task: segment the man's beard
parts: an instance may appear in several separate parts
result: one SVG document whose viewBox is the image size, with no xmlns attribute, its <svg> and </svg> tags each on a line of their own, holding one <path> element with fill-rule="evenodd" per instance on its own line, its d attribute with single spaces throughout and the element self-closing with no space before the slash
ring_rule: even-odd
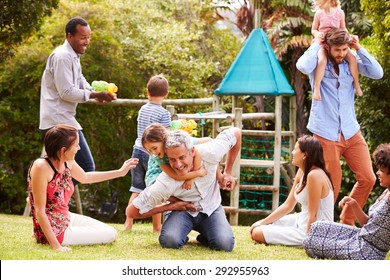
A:
<svg viewBox="0 0 390 280">
<path fill-rule="evenodd" d="M 345 58 L 346 57 L 343 57 L 339 56 L 335 57 L 331 55 L 330 56 L 331 59 L 334 63 L 339 64 L 343 63 L 343 62 Z"/>
</svg>

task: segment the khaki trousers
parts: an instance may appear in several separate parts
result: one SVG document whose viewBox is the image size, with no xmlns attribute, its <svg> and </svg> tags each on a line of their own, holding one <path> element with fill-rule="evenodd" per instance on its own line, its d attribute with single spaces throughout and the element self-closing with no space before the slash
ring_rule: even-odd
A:
<svg viewBox="0 0 390 280">
<path fill-rule="evenodd" d="M 371 158 L 367 144 L 360 131 L 358 131 L 353 137 L 347 140 L 345 140 L 342 134 L 339 142 L 328 140 L 317 135 L 312 135 L 319 140 L 323 148 L 324 156 L 326 167 L 330 175 L 334 188 L 334 200 L 336 203 L 340 189 L 342 177 L 342 172 L 340 162 L 340 158 L 343 156 L 347 164 L 356 177 L 356 182 L 349 196 L 355 199 L 362 209 L 365 204 L 375 183 L 376 179 L 372 166 Z M 355 224 L 356 217 L 353 211 L 350 207 L 346 206 L 342 211 L 340 217 L 340 222 L 344 224 L 353 225 Z"/>
</svg>

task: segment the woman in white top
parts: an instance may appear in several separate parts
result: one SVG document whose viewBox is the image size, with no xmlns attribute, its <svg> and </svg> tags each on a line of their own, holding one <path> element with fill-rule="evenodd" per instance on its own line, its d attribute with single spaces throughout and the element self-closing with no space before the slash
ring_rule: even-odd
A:
<svg viewBox="0 0 390 280">
<path fill-rule="evenodd" d="M 303 240 L 309 230 L 312 223 L 319 220 L 333 221 L 334 215 L 333 187 L 325 166 L 322 147 L 319 141 L 311 136 L 306 135 L 299 138 L 292 152 L 292 165 L 299 167 L 292 188 L 286 201 L 267 217 L 254 223 L 250 228 L 250 237 L 258 243 L 303 247 Z M 297 203 L 301 205 L 301 212 L 291 214 L 294 210 Z"/>
</svg>

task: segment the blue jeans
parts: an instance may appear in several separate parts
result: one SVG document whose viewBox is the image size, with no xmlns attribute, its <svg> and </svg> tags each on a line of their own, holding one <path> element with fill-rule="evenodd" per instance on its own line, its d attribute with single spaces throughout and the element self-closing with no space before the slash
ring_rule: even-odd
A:
<svg viewBox="0 0 390 280">
<path fill-rule="evenodd" d="M 135 168 L 131 169 L 131 175 L 132 181 L 130 191 L 133 192 L 139 193 L 145 189 L 146 188 L 145 177 L 148 168 L 149 154 L 139 149 L 133 148 L 132 158 L 137 158 L 140 160 L 139 161 Z"/>
<path fill-rule="evenodd" d="M 159 239 L 160 245 L 166 248 L 172 248 L 177 249 L 182 247 L 187 242 L 189 233 L 194 230 L 200 233 L 200 234 L 197 238 L 202 244 L 208 246 L 209 248 L 217 250 L 232 251 L 234 247 L 234 238 L 232 230 L 227 220 L 223 207 L 221 205 L 209 216 L 203 213 L 199 213 L 196 217 L 191 216 L 187 211 L 172 211 L 165 214 L 164 221 Z"/>
<path fill-rule="evenodd" d="M 89 147 L 84 136 L 82 132 L 82 130 L 78 130 L 79 138 L 79 142 L 80 150 L 76 153 L 75 158 L 75 160 L 82 169 L 86 172 L 94 171 L 95 169 L 95 165 L 94 160 Z M 75 186 L 79 184 L 78 180 L 72 179 L 73 182 Z"/>
</svg>

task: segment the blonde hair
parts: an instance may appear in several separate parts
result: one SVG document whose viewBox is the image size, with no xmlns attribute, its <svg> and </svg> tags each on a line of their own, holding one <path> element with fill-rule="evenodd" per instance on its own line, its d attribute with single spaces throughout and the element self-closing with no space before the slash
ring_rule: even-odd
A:
<svg viewBox="0 0 390 280">
<path fill-rule="evenodd" d="M 314 10 L 319 10 L 319 9 L 323 10 L 328 11 L 331 9 L 329 8 L 334 8 L 341 7 L 340 0 L 314 0 L 313 2 L 313 6 Z"/>
</svg>

